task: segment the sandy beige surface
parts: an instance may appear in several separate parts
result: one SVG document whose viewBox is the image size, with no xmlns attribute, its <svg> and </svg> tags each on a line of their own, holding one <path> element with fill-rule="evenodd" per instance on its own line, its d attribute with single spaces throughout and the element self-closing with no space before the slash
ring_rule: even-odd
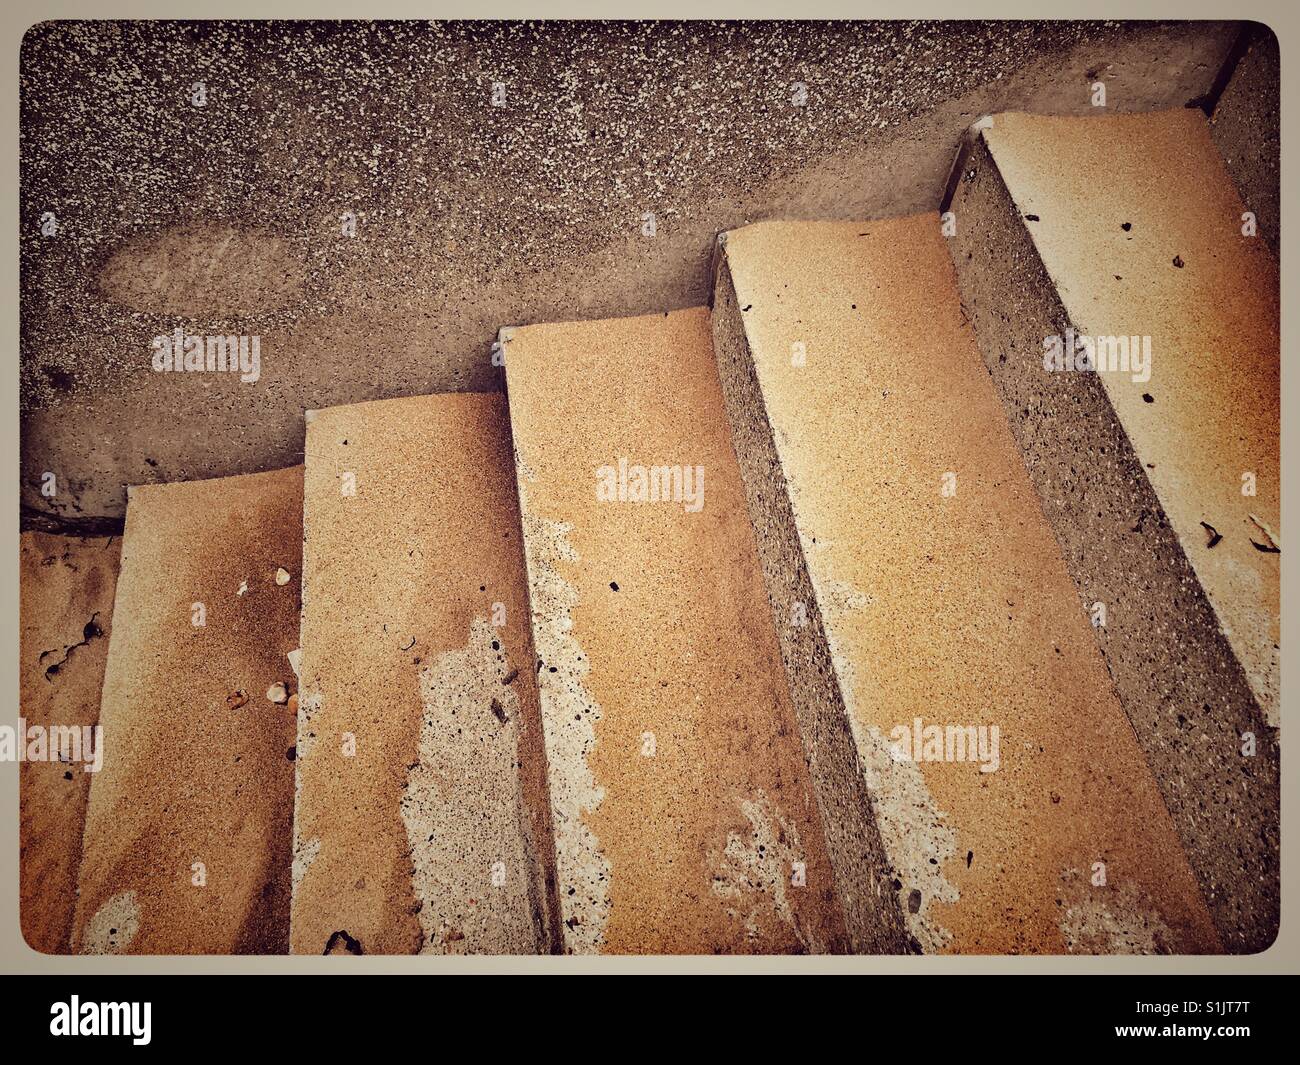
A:
<svg viewBox="0 0 1300 1065">
<path fill-rule="evenodd" d="M 1037 216 L 1026 226 L 1073 322 L 1090 335 L 1135 335 L 1151 337 L 1151 379 L 1141 383 L 1122 373 L 1100 373 L 1107 394 L 1250 681 L 1257 700 L 1273 725 L 1279 723 L 1279 553 L 1259 548 L 1280 548 L 1278 264 L 1263 238 L 1242 236 L 1243 206 L 1212 139 L 1204 115 L 1193 108 L 1166 112 L 1087 119 L 1004 114 L 983 135 L 1022 214 Z M 1254 495 L 1242 494 L 1245 474 L 1253 474 Z"/>
<path fill-rule="evenodd" d="M 20 714 L 27 726 L 94 726 L 98 719 L 121 547 L 117 538 L 76 538 L 26 532 L 20 541 Z M 86 806 L 92 777 L 81 765 L 54 761 L 25 761 L 20 768 L 20 914 L 24 938 L 31 947 L 46 953 L 67 953 L 73 916 Z"/>
<path fill-rule="evenodd" d="M 82 953 L 282 953 L 287 949 L 294 730 L 291 708 L 267 697 L 272 686 L 296 687 L 287 654 L 297 646 L 303 470 L 299 467 L 269 473 L 133 489 L 128 512 L 103 696 L 104 764 L 91 785 L 72 948 Z M 282 584 L 275 577 L 281 568 L 291 576 Z"/>
<path fill-rule="evenodd" d="M 703 308 L 639 318 L 527 327 L 506 332 L 506 369 L 517 456 L 567 951 L 616 953 L 804 952 L 844 949 L 843 924 L 770 619 L 711 350 L 708 312 Z M 704 467 L 703 505 L 691 512 L 683 502 L 625 502 L 597 499 L 597 469 L 624 459 L 631 465 Z"/>
<path fill-rule="evenodd" d="M 299 713 L 292 950 L 296 953 L 546 953 L 556 936 L 545 781 L 518 512 L 505 399 L 501 394 L 457 394 L 370 403 L 310 412 L 307 433 L 302 688 Z"/>
<path fill-rule="evenodd" d="M 1149 770 L 1135 742 L 961 310 L 937 215 L 868 223 L 767 223 L 728 233 L 726 254 L 808 566 L 910 928 L 926 950 L 982 953 L 1170 951 L 1216 951 L 1219 943 Z M 925 724 L 999 727 L 1000 758 L 997 770 L 983 773 L 977 761 L 905 761 L 889 755 L 894 729 L 919 719 Z M 791 364 L 799 343 L 807 354 L 802 367 Z M 1104 863 L 1105 885 L 1096 885 L 1097 863 Z"/>
</svg>

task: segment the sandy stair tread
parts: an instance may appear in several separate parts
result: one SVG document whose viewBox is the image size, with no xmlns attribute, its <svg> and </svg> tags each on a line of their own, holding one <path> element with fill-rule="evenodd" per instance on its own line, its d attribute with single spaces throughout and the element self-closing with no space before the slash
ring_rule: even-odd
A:
<svg viewBox="0 0 1300 1065">
<path fill-rule="evenodd" d="M 556 926 L 550 836 L 518 514 L 504 395 L 445 394 L 370 402 L 309 412 L 307 425 L 301 679 L 298 725 L 292 925 L 292 951 L 306 954 L 545 953 L 555 948 Z"/>
<path fill-rule="evenodd" d="M 887 221 L 759 224 L 725 234 L 714 308 L 715 344 L 777 627 L 796 696 L 813 722 L 847 716 L 908 931 L 925 952 L 1024 953 L 1195 952 L 1219 950 L 1218 938 L 1154 782 L 1137 747 L 960 306 L 940 217 L 929 214 Z"/>
</svg>

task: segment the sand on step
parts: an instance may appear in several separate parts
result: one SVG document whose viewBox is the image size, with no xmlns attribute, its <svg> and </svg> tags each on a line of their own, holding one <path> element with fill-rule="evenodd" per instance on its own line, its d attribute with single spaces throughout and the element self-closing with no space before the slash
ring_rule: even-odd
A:
<svg viewBox="0 0 1300 1065">
<path fill-rule="evenodd" d="M 293 953 L 415 954 L 549 953 L 557 935 L 549 827 L 522 549 L 505 399 L 501 394 L 448 394 L 359 404 L 310 412 L 307 427 L 302 645 L 292 931 Z"/>
<path fill-rule="evenodd" d="M 23 761 L 20 767 L 20 919 L 25 942 L 42 953 L 68 953 L 74 910 L 86 807 L 94 766 L 95 727 L 98 723 L 121 548 L 120 537 L 67 537 L 29 531 L 20 538 L 20 715 L 34 742 L 41 740 L 46 757 Z M 79 743 L 81 760 L 72 759 L 74 743 Z"/>
<path fill-rule="evenodd" d="M 72 943 L 75 952 L 89 953 L 176 954 L 282 953 L 287 949 L 294 722 L 286 706 L 266 699 L 272 684 L 293 685 L 287 653 L 297 647 L 298 583 L 276 584 L 276 569 L 300 572 L 302 469 L 296 468 L 213 480 L 134 487 L 130 493 L 100 717 L 104 746 L 103 765 L 91 784 Z"/>
<path fill-rule="evenodd" d="M 554 822 L 566 951 L 577 953 L 715 953 L 836 951 L 898 941 L 898 914 L 848 930 L 768 611 L 710 343 L 708 310 L 699 308 L 639 318 L 520 327 L 501 331 L 516 451 Z"/>
</svg>

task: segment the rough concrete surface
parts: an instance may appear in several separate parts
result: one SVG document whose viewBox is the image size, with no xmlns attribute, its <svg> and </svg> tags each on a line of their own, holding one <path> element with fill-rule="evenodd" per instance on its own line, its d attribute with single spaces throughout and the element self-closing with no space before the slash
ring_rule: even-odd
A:
<svg viewBox="0 0 1300 1065">
<path fill-rule="evenodd" d="M 1279 670 L 1278 287 L 1276 260 L 1262 238 L 1242 236 L 1242 205 L 1214 148 L 1204 115 L 1189 109 L 1150 115 L 1066 119 L 997 115 L 965 163 L 953 209 L 958 230 L 950 242 L 964 304 L 1086 611 L 1105 620 L 1093 630 L 1229 950 L 1259 950 L 1273 940 L 1277 925 L 1278 776 L 1276 722 Z M 1068 332 L 1091 337 L 1150 337 L 1149 380 L 1144 371 L 1050 372 L 1044 368 L 1044 340 Z"/>
<path fill-rule="evenodd" d="M 294 721 L 286 702 L 269 699 L 273 686 L 295 687 L 287 655 L 297 644 L 303 470 L 292 468 L 256 475 L 133 489 L 129 503 L 101 709 L 105 758 L 90 787 L 72 947 L 78 953 L 188 954 L 284 953 L 288 941 Z M 287 583 L 276 580 L 281 568 L 296 578 Z"/>
<path fill-rule="evenodd" d="M 503 332 L 553 812 L 565 949 L 575 953 L 797 953 L 845 950 L 849 944 L 764 593 L 712 353 L 707 309 L 607 321 L 533 326 Z M 679 467 L 676 487 L 651 499 L 633 467 Z M 596 490 L 626 461 L 628 490 L 601 499 Z"/>
<path fill-rule="evenodd" d="M 71 726 L 83 729 L 97 725 L 121 548 L 118 538 L 71 538 L 29 531 L 20 539 L 20 716 L 25 725 L 45 730 L 47 753 L 50 727 Z M 20 765 L 20 917 L 24 940 L 34 949 L 49 954 L 68 953 L 74 910 L 86 807 L 92 774 L 85 771 L 85 731 L 81 732 L 83 762 L 27 760 Z"/>
<path fill-rule="evenodd" d="M 301 410 L 376 398 L 501 387 L 487 350 L 500 323 L 607 317 L 698 305 L 707 299 L 714 233 L 765 217 L 866 218 L 934 208 L 962 131 L 979 115 L 1009 108 L 1074 114 L 1089 110 L 1093 82 L 1104 82 L 1114 111 L 1180 106 L 1207 93 L 1235 36 L 1232 23 L 965 22 L 751 23 L 273 23 L 43 22 L 27 33 L 22 50 L 22 504 L 29 524 L 43 517 L 87 529 L 121 519 L 125 485 L 251 472 L 301 462 Z M 254 384 L 227 373 L 153 373 L 151 341 L 180 327 L 196 335 L 259 336 L 262 372 Z M 51 501 L 38 492 L 43 472 L 56 472 L 67 490 Z"/>
<path fill-rule="evenodd" d="M 298 728 L 292 951 L 296 953 L 549 953 L 556 945 L 553 857 L 518 508 L 505 397 L 498 393 L 430 396 L 361 404 L 310 412 L 307 431 L 301 689 Z"/>
<path fill-rule="evenodd" d="M 1211 131 L 1216 145 L 1245 205 L 1257 215 L 1260 232 L 1275 254 L 1279 254 L 1280 196 L 1280 47 L 1275 33 L 1267 27 L 1255 23 L 1251 28 L 1247 45 L 1212 114 Z"/>
<path fill-rule="evenodd" d="M 898 896 L 913 937 L 925 952 L 999 953 L 1218 952 L 1220 943 L 1160 795 L 1114 690 L 962 309 L 938 213 L 903 219 L 852 223 L 766 223 L 726 234 L 724 284 L 715 305 L 720 363 L 760 540 L 797 534 L 796 541 L 763 546 L 766 568 L 805 566 L 816 603 L 794 604 L 782 596 L 793 580 L 779 575 L 769 585 L 773 616 L 786 644 L 824 640 L 839 692 L 797 675 L 807 657 L 787 652 L 795 686 L 814 689 L 848 714 Z M 790 523 L 777 522 L 777 492 L 787 493 Z M 816 623 L 796 622 L 800 604 Z M 924 729 L 940 729 L 935 749 Z M 974 730 L 955 743 L 953 728 Z"/>
</svg>

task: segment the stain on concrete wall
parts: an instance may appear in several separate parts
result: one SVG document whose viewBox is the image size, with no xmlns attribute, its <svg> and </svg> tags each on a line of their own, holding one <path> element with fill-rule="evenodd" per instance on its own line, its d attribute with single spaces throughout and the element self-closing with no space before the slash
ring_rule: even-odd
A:
<svg viewBox="0 0 1300 1065">
<path fill-rule="evenodd" d="M 420 690 L 424 710 L 419 739 L 419 761 L 410 769 L 400 807 L 411 848 L 413 885 L 424 940 L 420 953 L 497 954 L 532 952 L 541 938 L 541 914 L 534 914 L 528 889 L 532 865 L 524 826 L 527 818 L 520 780 L 520 700 L 510 684 L 519 675 L 499 634 L 484 617 L 473 621 L 465 648 L 445 652 L 420 672 Z"/>
<path fill-rule="evenodd" d="M 140 912 L 135 891 L 126 891 L 110 897 L 93 915 L 83 932 L 80 953 L 85 954 L 125 954 L 140 929 Z"/>
</svg>

